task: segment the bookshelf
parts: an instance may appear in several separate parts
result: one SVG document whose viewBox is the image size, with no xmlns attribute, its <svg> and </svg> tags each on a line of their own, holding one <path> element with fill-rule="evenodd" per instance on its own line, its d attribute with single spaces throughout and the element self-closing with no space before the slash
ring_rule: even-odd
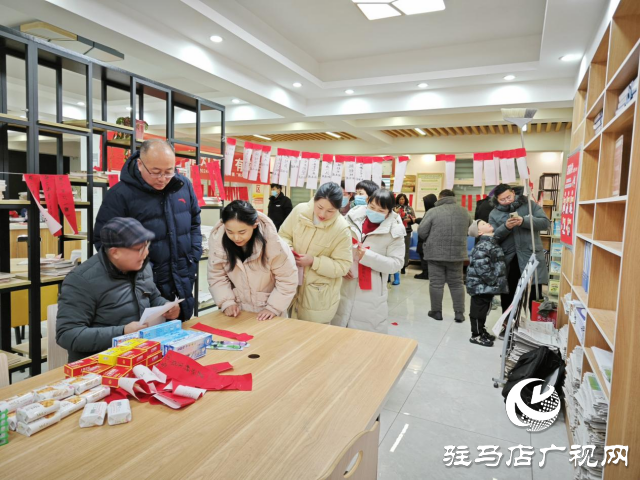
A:
<svg viewBox="0 0 640 480">
<path fill-rule="evenodd" d="M 70 157 L 80 159 L 75 163 L 82 172 L 108 171 L 110 153 L 126 151 L 135 152 L 142 143 L 141 132 L 121 121 L 155 119 L 153 132 L 144 132 L 144 138 L 160 138 L 172 143 L 179 156 L 187 157 L 191 163 L 201 164 L 203 158 L 220 160 L 223 173 L 225 126 L 225 110 L 224 106 L 131 73 L 109 64 L 92 59 L 15 30 L 0 26 L 0 172 L 9 172 L 9 153 L 14 151 L 10 144 L 18 144 L 27 162 L 22 173 L 70 174 Z M 28 290 L 29 327 L 28 354 L 33 361 L 29 364 L 31 376 L 41 373 L 41 285 L 60 285 L 65 277 L 40 277 L 41 252 L 39 210 L 35 202 L 11 198 L 0 201 L 0 245 L 9 245 L 9 210 L 28 209 L 28 270 L 9 282 L 0 284 L 0 350 L 11 351 L 11 293 L 20 290 Z M 87 231 L 74 234 L 64 220 L 64 234 L 58 238 L 58 253 L 64 253 L 72 248 L 83 248 L 87 258 L 94 254 L 93 227 L 98 199 L 107 192 L 109 185 L 106 179 L 89 176 L 70 180 L 82 198 L 75 202 L 76 209 L 82 212 Z M 5 180 L 9 186 L 27 190 L 20 175 L 0 174 L 0 180 Z M 207 206 L 201 213 L 202 221 L 211 224 L 217 220 L 219 206 Z M 11 272 L 10 251 L 0 248 L 0 272 Z M 198 275 L 196 275 L 194 295 L 195 299 L 195 315 L 198 315 Z M 202 128 L 202 121 L 215 126 L 213 133 L 211 127 Z M 50 160 L 43 160 L 45 153 Z"/>
<path fill-rule="evenodd" d="M 586 306 L 587 316 L 584 343 L 580 340 L 572 324 L 569 329 L 568 354 L 578 345 L 584 348 L 582 372 L 594 372 L 610 404 L 605 445 L 627 445 L 630 452 L 640 450 L 640 410 L 635 407 L 640 390 L 640 301 L 640 284 L 636 271 L 640 261 L 640 218 L 633 207 L 640 205 L 640 123 L 637 96 L 619 109 L 619 98 L 631 81 L 638 77 L 640 62 L 640 3 L 633 0 L 622 0 L 600 42 L 574 97 L 574 114 L 571 147 L 582 151 L 575 240 L 573 249 L 564 246 L 560 294 L 582 302 Z M 593 353 L 594 346 L 614 353 L 611 388 L 607 388 Z M 604 480 L 638 479 L 637 465 L 609 464 L 604 467 Z M 589 244 L 592 250 L 588 292 L 582 287 L 583 267 Z M 602 128 L 596 130 L 593 123 L 599 112 L 603 112 Z M 564 309 L 559 310 L 560 325 L 568 321 Z M 620 179 L 618 189 L 615 178 L 617 174 Z"/>
</svg>

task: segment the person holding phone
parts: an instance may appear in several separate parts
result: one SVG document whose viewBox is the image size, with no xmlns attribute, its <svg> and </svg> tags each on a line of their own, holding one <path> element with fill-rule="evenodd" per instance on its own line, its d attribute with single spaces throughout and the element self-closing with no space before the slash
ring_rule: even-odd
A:
<svg viewBox="0 0 640 480">
<path fill-rule="evenodd" d="M 279 237 L 274 223 L 265 215 L 257 211 L 248 202 L 236 200 L 228 204 L 221 212 L 221 221 L 214 228 L 209 239 L 208 280 L 210 291 L 216 303 L 224 314 L 231 317 L 237 317 L 241 311 L 256 312 L 258 321 L 269 320 L 276 316 L 285 316 L 296 292 L 298 280 L 298 273 L 292 253 L 287 244 Z"/>
<path fill-rule="evenodd" d="M 337 183 L 329 182 L 320 186 L 312 200 L 307 203 L 297 205 L 282 225 L 279 232 L 280 236 L 293 251 L 296 264 L 302 271 L 302 278 L 291 307 L 291 316 L 298 319 L 328 324 L 333 318 L 338 308 L 342 278 L 350 269 L 352 262 L 351 234 L 348 224 L 339 212 L 342 204 L 343 190 Z"/>
</svg>

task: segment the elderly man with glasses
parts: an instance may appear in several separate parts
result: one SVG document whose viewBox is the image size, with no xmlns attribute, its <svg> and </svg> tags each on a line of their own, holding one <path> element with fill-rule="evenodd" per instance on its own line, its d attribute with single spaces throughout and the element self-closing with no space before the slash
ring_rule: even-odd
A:
<svg viewBox="0 0 640 480">
<path fill-rule="evenodd" d="M 200 210 L 192 183 L 185 177 L 177 173 L 175 154 L 170 144 L 162 140 L 153 139 L 143 143 L 139 151 L 129 158 L 123 167 L 119 183 L 108 191 L 98 213 L 94 230 L 95 245 L 99 249 L 103 241 L 101 231 L 104 224 L 114 217 L 131 217 L 136 219 L 156 236 L 150 246 L 149 255 L 154 281 L 164 298 L 172 300 L 176 297 L 185 299 L 181 304 L 180 320 L 188 320 L 192 316 L 194 308 L 193 287 L 202 251 L 202 239 L 200 227 Z"/>
<path fill-rule="evenodd" d="M 154 239 L 154 233 L 144 228 L 136 219 L 115 217 L 102 227 L 102 246 L 101 251 L 73 270 L 62 283 L 56 323 L 56 342 L 68 351 L 70 363 L 110 348 L 114 337 L 135 332 L 145 327 L 138 321 L 146 308 L 164 305 L 168 301 L 163 298 L 153 282 L 151 268 L 148 261 L 149 242 Z M 176 319 L 180 312 L 177 305 L 164 314 L 165 319 Z"/>
</svg>

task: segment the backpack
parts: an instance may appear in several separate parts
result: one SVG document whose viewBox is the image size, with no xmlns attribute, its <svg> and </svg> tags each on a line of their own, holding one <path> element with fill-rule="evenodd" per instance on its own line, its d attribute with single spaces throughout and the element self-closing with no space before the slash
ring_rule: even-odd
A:
<svg viewBox="0 0 640 480">
<path fill-rule="evenodd" d="M 536 378 L 544 380 L 543 392 L 548 384 L 552 385 L 560 398 L 563 399 L 563 387 L 565 376 L 565 363 L 559 353 L 544 346 L 541 346 L 534 350 L 526 353 L 521 356 L 514 367 L 508 375 L 507 382 L 502 390 L 502 394 L 505 400 L 512 388 L 520 381 L 529 378 Z M 531 399 L 536 382 L 526 385 L 522 392 L 522 398 L 527 405 L 531 405 Z"/>
</svg>

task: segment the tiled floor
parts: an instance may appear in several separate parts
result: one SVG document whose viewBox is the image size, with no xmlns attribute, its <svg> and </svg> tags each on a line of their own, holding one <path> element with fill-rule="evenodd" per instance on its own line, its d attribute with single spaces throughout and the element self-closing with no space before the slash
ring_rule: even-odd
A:
<svg viewBox="0 0 640 480">
<path fill-rule="evenodd" d="M 495 479 L 500 480 L 569 480 L 573 478 L 573 470 L 568 457 L 569 444 L 563 419 L 558 419 L 552 427 L 544 432 L 532 434 L 511 424 L 507 417 L 500 389 L 494 388 L 492 378 L 499 374 L 502 342 L 498 340 L 492 349 L 469 344 L 470 326 L 468 318 L 463 324 L 454 323 L 451 296 L 445 291 L 443 322 L 438 322 L 428 317 L 429 303 L 429 282 L 412 278 L 419 271 L 411 266 L 402 277 L 400 287 L 390 287 L 389 304 L 390 322 L 398 322 L 397 326 L 390 325 L 390 334 L 416 339 L 419 344 L 416 354 L 394 390 L 381 415 L 381 428 L 378 479 L 385 480 Z M 477 458 L 479 445 L 498 445 L 503 455 L 499 467 L 491 468 L 481 463 L 473 463 L 468 467 L 446 467 L 444 461 L 444 445 L 467 446 L 471 462 Z M 510 454 L 508 448 L 520 445 L 536 447 L 531 466 L 506 467 Z M 539 449 L 552 445 L 567 447 L 567 451 L 550 453 L 542 469 L 538 465 L 542 458 Z M 493 325 L 499 316 L 499 310 L 493 310 L 487 328 Z"/>
</svg>

